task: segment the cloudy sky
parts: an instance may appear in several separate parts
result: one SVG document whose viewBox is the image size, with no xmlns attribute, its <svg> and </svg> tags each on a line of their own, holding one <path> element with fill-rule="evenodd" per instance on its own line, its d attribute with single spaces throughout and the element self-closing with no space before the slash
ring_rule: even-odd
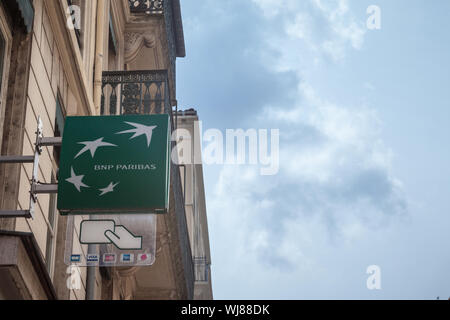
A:
<svg viewBox="0 0 450 320">
<path fill-rule="evenodd" d="M 197 108 L 205 129 L 280 129 L 280 170 L 276 176 L 261 176 L 258 166 L 209 165 L 204 168 L 211 245 L 214 295 L 218 299 L 431 299 L 450 297 L 450 151 L 448 140 L 450 136 L 450 0 L 398 0 L 207 0 L 195 1 L 183 0 L 182 7 L 187 57 L 178 61 L 178 100 L 183 109 Z M 378 265 L 381 271 L 381 290 L 367 290 L 367 266 Z M 369 5 L 377 5 L 381 10 L 381 30 L 369 30 L 366 25 Z"/>
</svg>

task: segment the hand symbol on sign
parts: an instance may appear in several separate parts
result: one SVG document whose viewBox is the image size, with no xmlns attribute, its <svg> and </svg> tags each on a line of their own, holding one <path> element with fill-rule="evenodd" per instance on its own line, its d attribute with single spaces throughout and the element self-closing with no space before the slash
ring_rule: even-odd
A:
<svg viewBox="0 0 450 320">
<path fill-rule="evenodd" d="M 105 231 L 105 236 L 118 248 L 122 250 L 138 250 L 142 248 L 142 237 L 140 236 L 137 237 L 135 236 L 123 226 L 115 226 L 114 232 L 110 230 Z"/>
</svg>

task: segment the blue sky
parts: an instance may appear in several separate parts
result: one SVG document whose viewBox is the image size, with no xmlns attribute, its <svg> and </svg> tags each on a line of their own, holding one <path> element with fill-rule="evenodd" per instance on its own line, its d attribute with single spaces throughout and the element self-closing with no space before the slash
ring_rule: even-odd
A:
<svg viewBox="0 0 450 320">
<path fill-rule="evenodd" d="M 196 107 L 205 129 L 280 129 L 280 172 L 275 176 L 261 176 L 256 166 L 205 166 L 204 171 L 211 244 L 214 296 L 218 299 L 428 299 L 450 297 L 450 249 L 450 180 L 448 139 L 450 135 L 450 62 L 449 20 L 450 2 L 443 0 L 428 1 L 302 0 L 204 0 L 181 2 L 188 57 L 178 60 L 177 91 L 179 104 L 183 109 Z M 382 290 L 368 290 L 366 268 L 377 264 L 381 269 Z M 368 30 L 366 8 L 375 4 L 381 8 L 381 30 Z"/>
</svg>

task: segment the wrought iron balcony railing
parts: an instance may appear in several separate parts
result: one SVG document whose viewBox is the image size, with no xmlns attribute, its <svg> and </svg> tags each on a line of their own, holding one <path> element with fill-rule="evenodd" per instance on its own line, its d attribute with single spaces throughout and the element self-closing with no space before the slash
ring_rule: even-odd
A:
<svg viewBox="0 0 450 320">
<path fill-rule="evenodd" d="M 130 11 L 133 13 L 159 14 L 162 14 L 164 11 L 163 7 L 164 5 L 164 0 L 129 0 L 130 7 Z"/>
<path fill-rule="evenodd" d="M 103 72 L 103 77 L 101 107 L 101 115 L 132 114 L 158 114 L 163 113 L 172 114 L 167 70 L 152 70 L 150 71 L 111 71 Z"/>
</svg>

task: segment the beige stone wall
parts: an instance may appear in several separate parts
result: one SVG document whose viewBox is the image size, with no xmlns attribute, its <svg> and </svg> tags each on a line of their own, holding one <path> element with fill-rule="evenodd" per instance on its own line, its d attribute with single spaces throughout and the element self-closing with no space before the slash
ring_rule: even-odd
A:
<svg viewBox="0 0 450 320">
<path fill-rule="evenodd" d="M 94 83 L 93 74 L 95 58 L 95 49 L 96 1 L 83 1 L 82 8 L 84 16 L 82 27 L 82 48 L 78 49 L 74 31 L 60 30 L 61 22 L 66 20 L 56 1 L 60 1 L 65 6 L 66 0 L 34 0 L 35 17 L 33 32 L 31 59 L 31 66 L 27 99 L 25 134 L 23 144 L 23 155 L 30 155 L 34 153 L 35 134 L 38 116 L 42 119 L 44 130 L 44 136 L 50 137 L 54 136 L 57 103 L 58 98 L 64 115 L 87 115 L 93 108 L 93 89 Z M 39 195 L 34 219 L 16 219 L 16 231 L 32 232 L 36 238 L 42 257 L 48 260 L 47 245 L 47 238 L 50 231 L 49 211 L 50 195 Z M 39 168 L 39 181 L 43 183 L 51 183 L 51 177 L 56 175 L 57 166 L 53 158 L 53 148 L 46 146 L 41 154 Z M 29 208 L 29 195 L 32 164 L 24 164 L 21 169 L 19 201 L 18 210 L 25 210 Z M 73 300 L 85 300 L 86 274 L 86 268 L 80 268 L 82 283 L 80 290 L 71 290 L 69 297 Z M 117 53 L 117 62 L 123 64 L 123 23 L 114 23 L 116 30 L 119 49 Z M 107 18 L 103 27 L 105 47 L 107 53 L 109 30 L 109 0 L 105 9 Z M 86 253 L 87 247 L 80 244 L 78 238 L 79 229 L 76 229 L 73 235 L 74 246 Z M 97 269 L 97 286 L 96 290 L 97 298 L 101 299 L 102 289 L 102 279 Z M 78 100 L 85 94 L 90 105 L 82 105 Z M 63 256 L 53 257 L 53 263 L 63 264 Z M 55 241 L 59 215 L 56 211 L 54 226 Z M 119 20 L 117 10 L 114 6 L 113 20 Z M 103 61 L 104 69 L 108 70 L 108 55 Z M 74 80 L 74 73 L 80 77 L 81 81 Z M 82 217 L 76 217 L 78 222 Z M 64 282 L 58 285 L 65 286 Z"/>
<path fill-rule="evenodd" d="M 56 104 L 56 96 L 60 90 L 63 104 L 67 104 L 67 83 L 63 70 L 59 68 L 58 48 L 54 48 L 53 33 L 48 24 L 48 16 L 42 9 L 42 1 L 35 1 L 36 16 L 32 47 L 31 68 L 29 83 L 29 89 L 27 97 L 27 113 L 23 154 L 28 155 L 33 154 L 37 118 L 41 116 L 44 126 L 44 136 L 52 136 L 55 124 Z M 43 256 L 45 257 L 45 242 L 49 201 L 48 196 L 42 196 L 39 200 L 34 220 L 17 219 L 17 231 L 30 231 L 34 232 Z M 19 209 L 27 209 L 29 204 L 29 197 L 26 191 L 29 187 L 29 181 L 31 177 L 32 164 L 22 165 L 21 184 L 21 192 L 19 196 Z M 44 148 L 40 161 L 39 180 L 46 183 L 50 183 L 52 171 L 52 148 Z"/>
<path fill-rule="evenodd" d="M 27 100 L 25 135 L 23 143 L 23 155 L 34 155 L 35 132 L 38 117 L 42 119 L 45 137 L 54 137 L 57 101 L 58 98 L 63 114 L 81 114 L 75 97 L 80 93 L 75 94 L 69 83 L 67 73 L 64 67 L 64 63 L 61 58 L 61 51 L 55 38 L 55 33 L 62 31 L 52 29 L 51 19 L 44 0 L 34 0 L 35 14 L 31 59 L 31 67 Z M 16 231 L 32 232 L 36 239 L 43 258 L 47 260 L 50 253 L 46 252 L 48 235 L 50 231 L 49 211 L 50 195 L 39 195 L 35 213 L 34 219 L 16 219 Z M 53 148 L 45 147 L 40 157 L 39 170 L 39 182 L 46 183 L 51 183 L 51 177 L 56 175 L 56 166 L 53 156 Z M 32 164 L 24 164 L 21 169 L 19 203 L 17 210 L 25 210 L 29 208 L 29 198 L 30 182 L 32 171 Z M 86 272 L 85 268 L 81 268 L 82 282 L 81 290 L 73 291 L 70 294 L 71 299 L 84 299 Z M 91 64 L 90 53 L 85 53 L 87 65 L 82 73 L 92 69 Z M 55 213 L 54 232 L 57 232 L 56 227 L 59 214 Z M 74 234 L 75 245 L 79 245 L 78 240 Z M 53 247 L 56 246 L 56 234 L 55 234 Z M 58 257 L 58 261 L 62 261 L 62 257 Z"/>
<path fill-rule="evenodd" d="M 187 164 L 184 168 L 180 168 L 185 195 L 186 217 L 188 225 L 189 236 L 191 244 L 192 254 L 194 258 L 205 257 L 208 265 L 206 268 L 208 272 L 208 278 L 206 282 L 195 281 L 194 300 L 209 300 L 213 299 L 212 288 L 212 283 L 210 269 L 211 259 L 209 241 L 209 235 L 207 218 L 206 203 L 204 190 L 203 171 L 201 164 Z M 194 145 L 199 145 L 201 140 L 199 127 L 197 121 L 199 121 L 198 116 L 179 116 L 178 123 L 178 129 L 180 129 L 180 135 L 183 135 L 183 140 L 190 140 L 191 150 L 191 162 L 194 163 Z M 196 276 L 202 276 L 203 268 L 196 271 Z M 186 181 L 184 181 L 184 170 L 186 170 Z"/>
</svg>

